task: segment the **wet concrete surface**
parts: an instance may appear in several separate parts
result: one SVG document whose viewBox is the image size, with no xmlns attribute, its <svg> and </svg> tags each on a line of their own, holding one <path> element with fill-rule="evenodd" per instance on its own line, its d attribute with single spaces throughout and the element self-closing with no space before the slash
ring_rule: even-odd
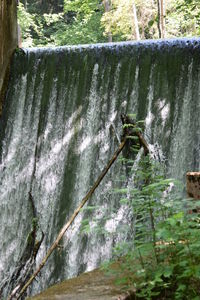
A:
<svg viewBox="0 0 200 300">
<path fill-rule="evenodd" d="M 75 278 L 67 280 L 61 283 L 55 285 L 49 288 L 43 292 L 29 299 L 30 300 L 122 300 L 135 299 L 130 297 L 128 292 L 123 292 L 121 287 L 116 286 L 114 283 L 114 279 L 112 275 L 107 275 L 101 270 L 98 269 L 93 271 L 82 274 Z"/>
</svg>

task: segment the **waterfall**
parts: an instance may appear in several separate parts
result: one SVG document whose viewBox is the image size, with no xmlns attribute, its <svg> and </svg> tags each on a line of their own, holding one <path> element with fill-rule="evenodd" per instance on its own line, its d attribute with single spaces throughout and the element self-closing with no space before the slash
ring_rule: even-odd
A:
<svg viewBox="0 0 200 300">
<path fill-rule="evenodd" d="M 186 171 L 200 171 L 200 39 L 179 39 L 177 40 L 132 42 L 84 46 L 35 49 L 25 49 L 16 53 L 11 68 L 11 76 L 1 123 L 0 156 L 0 282 L 4 281 L 13 271 L 25 247 L 27 236 L 31 230 L 33 215 L 29 198 L 30 190 L 32 195 L 40 228 L 44 232 L 45 236 L 37 256 L 38 264 L 59 231 L 100 173 L 118 145 L 122 129 L 120 118 L 121 113 L 135 113 L 138 120 L 145 120 L 145 135 L 148 142 L 166 161 L 169 176 L 184 180 Z M 117 196 L 111 192 L 118 184 L 120 176 L 126 173 L 121 162 L 114 165 L 106 176 L 89 203 L 97 206 L 95 211 L 86 210 L 81 213 L 65 236 L 60 247 L 52 256 L 44 268 L 38 281 L 34 283 L 33 294 L 58 281 L 75 276 L 82 272 L 91 270 L 110 257 L 112 247 L 122 236 L 116 234 L 117 229 L 123 224 L 127 223 L 127 213 Z M 109 211 L 113 219 L 104 221 L 105 227 L 110 231 L 110 235 L 80 234 L 80 225 L 84 216 L 91 220 L 105 218 Z"/>
</svg>

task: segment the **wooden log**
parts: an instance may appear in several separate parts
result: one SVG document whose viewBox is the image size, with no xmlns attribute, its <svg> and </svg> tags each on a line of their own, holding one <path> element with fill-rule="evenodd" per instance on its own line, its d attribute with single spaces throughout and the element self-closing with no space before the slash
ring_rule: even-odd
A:
<svg viewBox="0 0 200 300">
<path fill-rule="evenodd" d="M 89 191 L 85 197 L 82 200 L 80 204 L 76 209 L 69 220 L 63 227 L 60 231 L 56 239 L 51 246 L 47 252 L 45 257 L 43 259 L 38 268 L 29 279 L 22 288 L 18 295 L 15 299 L 17 300 L 21 298 L 24 293 L 39 273 L 44 266 L 54 250 L 59 246 L 59 243 L 65 233 L 71 225 L 78 214 L 80 213 L 81 209 L 86 203 L 90 198 L 105 176 L 123 149 L 124 148 L 127 141 L 126 137 L 125 137 L 115 152 L 113 156 L 110 160 L 107 165 L 103 170 L 91 189 Z M 9 300 L 13 299 L 13 295 L 11 294 L 8 298 L 7 300 Z"/>
<path fill-rule="evenodd" d="M 97 179 L 93 186 L 82 200 L 80 204 L 76 209 L 69 220 L 63 227 L 60 231 L 56 239 L 50 247 L 45 256 L 40 264 L 37 269 L 30 278 L 24 285 L 20 290 L 19 294 L 15 297 L 16 300 L 20 299 L 24 293 L 39 273 L 46 263 L 48 259 L 56 248 L 59 247 L 59 243 L 60 241 L 63 237 L 65 233 L 71 225 L 76 217 L 80 212 L 83 207 L 90 198 L 105 176 L 111 167 L 118 157 L 121 152 L 124 148 L 128 140 L 127 135 L 130 136 L 134 133 L 128 130 L 125 134 L 122 141 L 113 155 L 113 156 L 110 160 Z M 140 144 L 144 149 L 144 153 L 146 156 L 149 152 L 148 144 L 147 143 L 143 137 L 141 133 L 137 132 L 136 134 L 139 138 Z M 9 300 L 13 299 L 13 295 L 11 294 L 8 298 L 7 300 Z M 122 116 L 122 118 L 122 124 L 125 120 L 124 118 L 124 121 Z"/>
<path fill-rule="evenodd" d="M 13 53 L 17 46 L 17 5 L 16 0 L 1 0 L 0 3 L 0 114 L 1 116 L 3 103 L 5 97 L 9 78 L 10 64 Z"/>
<path fill-rule="evenodd" d="M 196 199 L 200 199 L 200 172 L 189 172 L 186 174 L 187 182 L 187 193 L 189 197 Z"/>
</svg>

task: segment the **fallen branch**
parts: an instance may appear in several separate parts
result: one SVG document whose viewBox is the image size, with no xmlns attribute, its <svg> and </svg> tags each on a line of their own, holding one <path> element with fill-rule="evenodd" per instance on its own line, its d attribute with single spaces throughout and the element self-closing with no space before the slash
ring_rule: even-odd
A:
<svg viewBox="0 0 200 300">
<path fill-rule="evenodd" d="M 16 298 L 18 300 L 24 293 L 44 266 L 48 259 L 52 253 L 58 246 L 60 241 L 67 230 L 73 222 L 76 217 L 79 213 L 81 209 L 89 199 L 92 195 L 101 182 L 104 177 L 107 173 L 112 165 L 115 161 L 123 149 L 127 141 L 126 136 L 121 143 L 111 159 L 103 170 L 91 189 L 89 191 L 85 197 L 82 200 L 80 204 L 74 212 L 70 219 L 63 227 L 60 231 L 56 239 L 49 249 L 46 255 L 43 259 L 37 270 L 36 270 L 27 282 L 22 288 L 19 294 Z M 11 295 L 8 299 L 12 299 Z"/>
<path fill-rule="evenodd" d="M 90 198 L 105 176 L 125 146 L 128 139 L 125 135 L 117 150 L 115 152 L 113 156 L 108 163 L 106 167 L 105 167 L 96 181 L 93 186 L 82 200 L 79 206 L 78 206 L 69 220 L 63 227 L 60 231 L 56 239 L 47 252 L 46 256 L 43 259 L 38 268 L 33 274 L 27 282 L 21 289 L 18 296 L 17 295 L 16 300 L 20 299 L 20 298 L 31 284 L 35 278 L 39 273 L 44 266 L 48 259 L 52 253 L 59 245 L 60 240 L 61 240 L 65 233 L 73 222 L 74 220 L 81 210 L 81 209 L 86 203 Z M 138 136 L 141 145 L 144 149 L 144 153 L 146 156 L 149 152 L 149 150 L 148 145 L 143 137 L 140 133 L 136 133 Z M 8 300 L 12 300 L 12 295 L 10 295 L 8 299 Z M 130 131 L 129 134 L 130 136 Z"/>
</svg>

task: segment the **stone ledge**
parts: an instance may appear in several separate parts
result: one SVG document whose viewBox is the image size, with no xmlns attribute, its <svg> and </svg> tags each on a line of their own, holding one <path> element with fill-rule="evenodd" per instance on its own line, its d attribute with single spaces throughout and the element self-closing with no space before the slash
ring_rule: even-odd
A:
<svg viewBox="0 0 200 300">
<path fill-rule="evenodd" d="M 75 278 L 69 279 L 53 286 L 36 296 L 29 298 L 29 300 L 74 300 L 130 300 L 135 298 L 132 296 L 127 292 L 123 292 L 121 288 L 115 285 L 113 276 L 109 276 L 100 270 L 98 269 L 93 271 L 82 274 Z"/>
</svg>

